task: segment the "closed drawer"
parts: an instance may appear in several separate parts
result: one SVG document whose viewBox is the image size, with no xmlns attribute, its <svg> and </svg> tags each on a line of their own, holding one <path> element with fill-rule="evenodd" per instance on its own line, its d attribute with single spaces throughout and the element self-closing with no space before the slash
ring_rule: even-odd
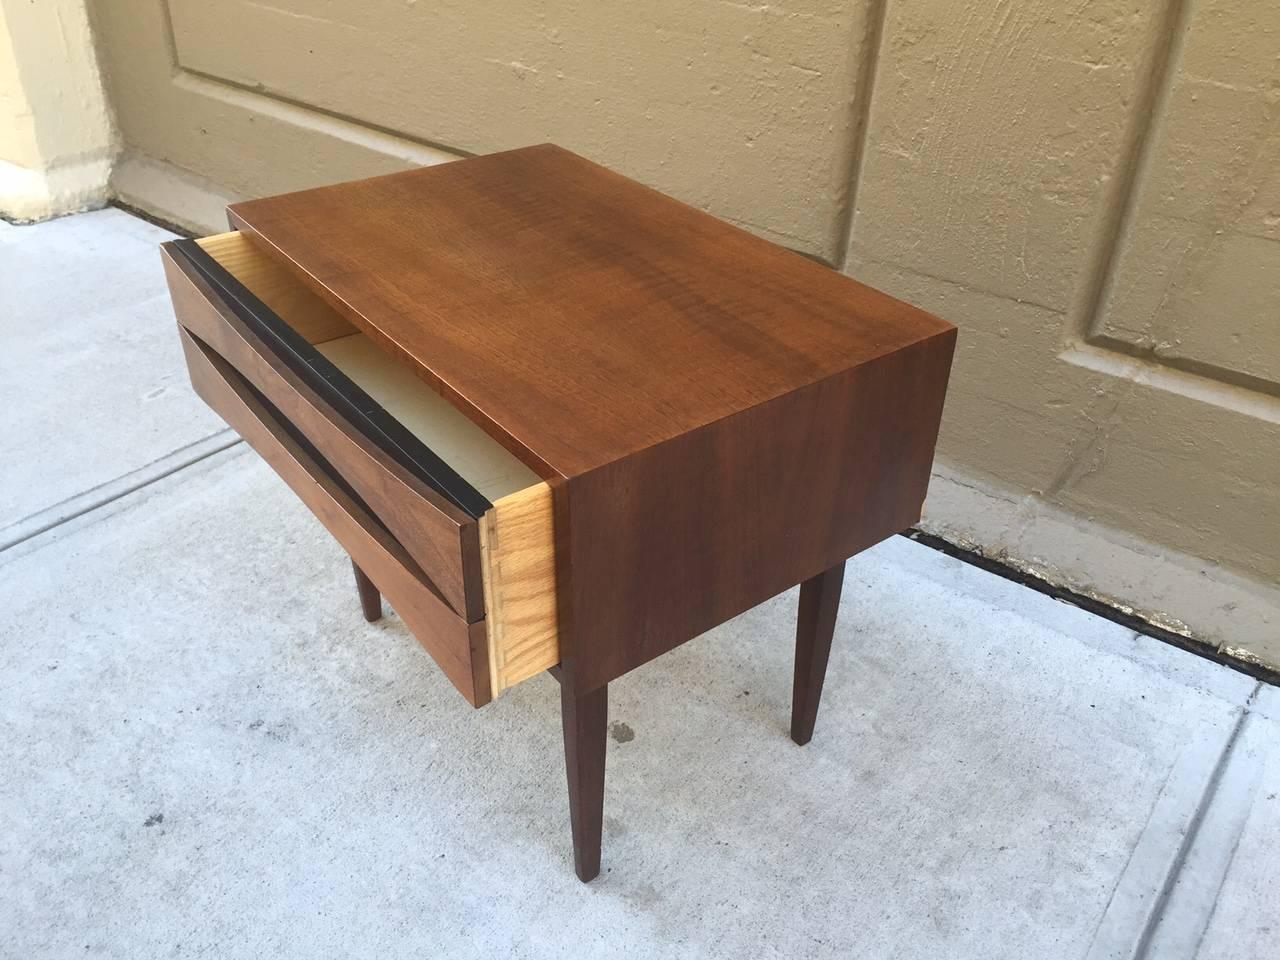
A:
<svg viewBox="0 0 1280 960">
<path fill-rule="evenodd" d="M 236 231 L 195 241 L 177 241 L 163 245 L 165 267 L 193 383 L 200 395 L 263 456 L 362 567 L 460 691 L 477 707 L 511 686 L 559 662 L 551 489 L 547 484 L 372 339 L 356 329 L 292 273 Z"/>
</svg>

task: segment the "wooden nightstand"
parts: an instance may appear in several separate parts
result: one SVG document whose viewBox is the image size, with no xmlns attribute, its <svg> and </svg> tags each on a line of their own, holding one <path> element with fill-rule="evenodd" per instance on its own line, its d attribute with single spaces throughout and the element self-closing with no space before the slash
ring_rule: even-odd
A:
<svg viewBox="0 0 1280 960">
<path fill-rule="evenodd" d="M 953 326 L 554 146 L 546 145 L 233 205 L 230 234 L 164 244 L 165 266 L 194 387 L 284 479 L 353 558 L 365 616 L 376 620 L 383 594 L 460 692 L 476 707 L 548 668 L 560 679 L 576 869 L 584 881 L 599 870 L 608 682 L 795 584 L 802 582 L 791 736 L 804 744 L 813 733 L 846 558 L 915 523 L 925 494 L 955 340 Z"/>
</svg>

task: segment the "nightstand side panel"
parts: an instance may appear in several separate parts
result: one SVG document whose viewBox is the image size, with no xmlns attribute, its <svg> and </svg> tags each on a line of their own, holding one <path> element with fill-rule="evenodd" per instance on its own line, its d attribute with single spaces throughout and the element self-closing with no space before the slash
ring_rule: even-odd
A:
<svg viewBox="0 0 1280 960">
<path fill-rule="evenodd" d="M 603 684 L 917 522 L 927 488 L 955 340 L 954 328 L 574 479 L 557 491 L 564 499 L 557 516 L 567 553 L 561 566 L 562 655 L 575 657 L 578 682 L 584 690 Z"/>
</svg>

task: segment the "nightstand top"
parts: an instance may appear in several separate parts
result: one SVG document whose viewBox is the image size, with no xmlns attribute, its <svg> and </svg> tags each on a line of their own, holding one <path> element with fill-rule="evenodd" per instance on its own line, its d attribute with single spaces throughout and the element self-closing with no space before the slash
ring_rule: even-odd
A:
<svg viewBox="0 0 1280 960">
<path fill-rule="evenodd" d="M 952 335 L 952 325 L 553 145 L 543 145 L 232 205 L 231 221 L 293 267 L 345 316 L 411 364 L 416 372 L 544 476 L 573 477 L 929 338 Z"/>
</svg>

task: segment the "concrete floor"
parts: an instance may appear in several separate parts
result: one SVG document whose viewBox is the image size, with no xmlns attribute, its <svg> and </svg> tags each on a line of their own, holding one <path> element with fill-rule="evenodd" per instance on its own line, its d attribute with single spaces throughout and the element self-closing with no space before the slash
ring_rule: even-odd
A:
<svg viewBox="0 0 1280 960">
<path fill-rule="evenodd" d="M 588 887 L 572 876 L 555 682 L 537 677 L 479 712 L 469 709 L 393 615 L 373 626 L 362 621 L 344 555 L 256 457 L 224 432 L 187 390 L 154 247 L 164 232 L 110 209 L 25 228 L 0 225 L 0 280 L 7 304 L 0 329 L 0 611 L 0 955 L 18 957 L 511 957 L 1274 958 L 1280 945 L 1280 692 L 897 537 L 850 562 L 818 732 L 803 750 L 786 737 L 795 592 L 777 598 L 613 684 L 603 875 Z"/>
</svg>

